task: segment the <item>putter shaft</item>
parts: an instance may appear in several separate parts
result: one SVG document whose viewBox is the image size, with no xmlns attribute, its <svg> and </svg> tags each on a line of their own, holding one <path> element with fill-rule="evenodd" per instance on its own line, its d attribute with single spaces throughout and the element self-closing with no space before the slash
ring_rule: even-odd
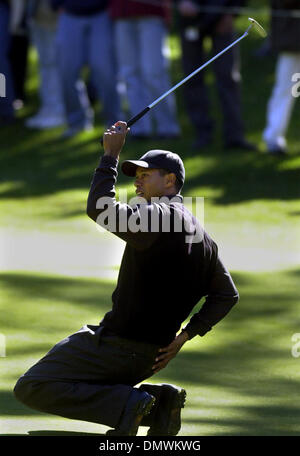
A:
<svg viewBox="0 0 300 456">
<path fill-rule="evenodd" d="M 127 126 L 130 127 L 135 123 L 141 118 L 152 108 L 174 91 L 185 83 L 197 74 L 203 69 L 226 52 L 249 34 L 250 29 L 254 26 L 260 35 L 264 37 L 267 35 L 265 31 L 261 25 L 257 21 L 252 18 L 249 18 L 250 24 L 242 36 L 237 39 L 232 43 L 220 52 L 205 63 L 199 67 L 175 85 L 159 97 L 149 105 L 133 117 L 127 121 Z M 101 140 L 102 145 L 104 140 Z"/>
<path fill-rule="evenodd" d="M 159 97 L 149 105 L 132 118 L 128 120 L 127 125 L 129 127 L 131 126 L 138 120 L 142 117 L 152 108 L 174 91 L 185 83 L 197 74 L 203 69 L 226 52 L 249 34 L 250 29 L 254 26 L 258 32 L 262 36 L 266 36 L 265 30 L 253 18 L 248 18 L 251 23 L 246 30 L 243 35 L 236 40 L 220 52 L 205 63 L 199 67 L 190 74 Z"/>
</svg>

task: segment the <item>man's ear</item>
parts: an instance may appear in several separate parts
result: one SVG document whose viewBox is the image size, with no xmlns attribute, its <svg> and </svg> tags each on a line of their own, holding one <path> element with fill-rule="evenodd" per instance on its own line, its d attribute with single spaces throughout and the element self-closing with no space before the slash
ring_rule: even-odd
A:
<svg viewBox="0 0 300 456">
<path fill-rule="evenodd" d="M 176 178 L 175 174 L 174 173 L 170 173 L 166 175 L 166 186 L 169 187 L 175 186 Z"/>
</svg>

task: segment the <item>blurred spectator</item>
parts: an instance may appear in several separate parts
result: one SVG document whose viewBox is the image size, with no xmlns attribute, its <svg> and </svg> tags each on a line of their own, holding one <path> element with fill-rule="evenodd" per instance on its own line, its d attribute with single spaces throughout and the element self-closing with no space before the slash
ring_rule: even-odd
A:
<svg viewBox="0 0 300 456">
<path fill-rule="evenodd" d="M 70 137 L 82 130 L 92 129 L 94 114 L 87 95 L 85 84 L 80 78 L 80 71 L 86 63 L 89 67 L 92 86 L 96 89 L 98 98 L 102 103 L 106 126 L 110 126 L 120 118 L 120 105 L 119 98 L 116 88 L 116 71 L 114 58 L 112 32 L 112 24 L 107 12 L 107 0 L 51 0 L 54 8 L 60 10 L 57 39 L 59 68 L 62 84 L 68 127 L 63 137 Z"/>
<path fill-rule="evenodd" d="M 8 55 L 10 48 L 10 33 L 9 29 L 10 23 L 10 9 L 8 0 L 0 0 L 0 32 L 1 36 L 0 43 L 0 105 L 0 126 L 4 126 L 13 122 L 15 117 L 13 105 L 14 97 L 13 82 L 10 64 Z"/>
<path fill-rule="evenodd" d="M 167 22 L 169 10 L 167 1 L 157 2 L 152 2 L 117 0 L 110 0 L 110 14 L 114 21 L 114 33 L 119 77 L 121 81 L 125 82 L 128 102 L 131 115 L 135 115 L 171 87 L 168 73 L 167 62 L 163 52 L 167 31 Z M 157 136 L 161 138 L 173 138 L 178 136 L 180 132 L 176 117 L 175 97 L 170 95 L 131 128 L 132 137 L 139 138 L 146 138 L 151 135 L 153 126 L 151 121 L 155 122 Z"/>
<path fill-rule="evenodd" d="M 11 32 L 11 43 L 9 55 L 11 67 L 13 83 L 15 98 L 13 104 L 15 110 L 21 109 L 24 105 L 24 102 L 26 98 L 25 86 L 27 67 L 29 43 L 28 28 L 26 21 L 26 10 L 27 0 L 10 0 L 11 10 L 10 30 Z"/>
<path fill-rule="evenodd" d="M 49 0 L 28 0 L 27 14 L 31 38 L 33 45 L 37 48 L 39 66 L 40 82 L 39 90 L 40 100 L 40 104 L 39 111 L 33 116 L 25 121 L 25 125 L 30 128 L 44 129 L 57 127 L 65 124 L 64 106 L 60 79 L 58 69 L 56 42 L 57 14 L 53 11 Z"/>
<path fill-rule="evenodd" d="M 300 78 L 300 16 L 292 17 L 291 10 L 300 10 L 299 0 L 272 0 L 271 37 L 272 46 L 275 52 L 279 53 L 276 68 L 275 82 L 267 109 L 267 120 L 265 129 L 263 133 L 263 138 L 266 143 L 268 152 L 275 155 L 281 155 L 287 152 L 286 134 L 296 96 L 300 96 L 300 89 L 293 91 L 293 87 Z M 292 80 L 294 74 L 297 78 Z M 286 12 L 286 15 L 281 14 Z"/>
<path fill-rule="evenodd" d="M 273 55 L 271 43 L 270 36 L 267 36 L 262 42 L 262 43 L 254 52 L 254 56 L 258 57 L 259 58 L 271 57 Z"/>
<path fill-rule="evenodd" d="M 185 76 L 206 62 L 203 49 L 203 40 L 207 35 L 212 39 L 212 54 L 216 55 L 236 39 L 234 31 L 234 15 L 226 12 L 226 7 L 238 7 L 243 6 L 245 2 L 241 0 L 176 0 L 177 5 L 181 35 L 183 66 Z M 224 147 L 253 150 L 257 149 L 254 145 L 245 140 L 244 124 L 242 120 L 242 114 L 240 92 L 240 79 L 238 46 L 234 46 L 211 64 L 214 71 L 223 117 L 223 133 Z M 205 71 L 201 72 L 184 85 L 185 97 L 188 114 L 196 131 L 196 139 L 192 147 L 199 149 L 211 143 L 213 134 L 213 121 L 209 113 L 210 105 L 207 90 L 204 83 Z M 220 12 L 220 8 L 224 7 L 224 12 Z M 205 12 L 201 7 L 207 8 Z"/>
</svg>

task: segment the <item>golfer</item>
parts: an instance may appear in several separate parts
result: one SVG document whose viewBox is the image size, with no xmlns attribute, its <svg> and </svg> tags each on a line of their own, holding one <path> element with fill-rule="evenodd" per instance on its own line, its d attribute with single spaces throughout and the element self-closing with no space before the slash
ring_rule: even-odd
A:
<svg viewBox="0 0 300 456">
<path fill-rule="evenodd" d="M 123 161 L 121 169 L 125 174 L 134 178 L 138 203 L 130 205 L 116 201 L 115 190 L 118 163 L 128 129 L 126 123 L 120 121 L 106 131 L 103 139 L 104 153 L 94 174 L 88 198 L 87 213 L 93 220 L 126 242 L 117 284 L 112 296 L 112 308 L 97 326 L 86 324 L 78 331 L 58 343 L 19 379 L 14 390 L 16 397 L 29 407 L 45 412 L 73 419 L 94 422 L 109 426 L 108 435 L 136 435 L 140 426 L 149 426 L 148 435 L 177 435 L 181 426 L 181 410 L 184 405 L 186 392 L 178 385 L 141 383 L 168 365 L 186 342 L 198 335 L 203 336 L 226 315 L 238 300 L 238 292 L 228 271 L 219 259 L 217 246 L 195 218 L 185 207 L 180 192 L 186 178 L 183 163 L 178 155 L 168 151 L 156 150 L 147 151 L 138 161 L 130 160 Z M 192 316 L 186 326 L 181 330 L 182 324 L 202 297 L 206 297 L 200 311 Z"/>
</svg>

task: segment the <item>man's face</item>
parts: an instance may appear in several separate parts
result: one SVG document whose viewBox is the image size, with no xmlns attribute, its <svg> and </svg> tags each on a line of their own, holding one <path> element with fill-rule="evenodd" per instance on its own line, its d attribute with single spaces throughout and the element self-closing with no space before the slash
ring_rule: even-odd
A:
<svg viewBox="0 0 300 456">
<path fill-rule="evenodd" d="M 136 187 L 136 195 L 142 197 L 150 202 L 152 197 L 160 197 L 166 194 L 167 176 L 165 175 L 160 175 L 159 169 L 150 169 L 138 167 L 136 171 L 136 176 L 134 184 Z"/>
</svg>

